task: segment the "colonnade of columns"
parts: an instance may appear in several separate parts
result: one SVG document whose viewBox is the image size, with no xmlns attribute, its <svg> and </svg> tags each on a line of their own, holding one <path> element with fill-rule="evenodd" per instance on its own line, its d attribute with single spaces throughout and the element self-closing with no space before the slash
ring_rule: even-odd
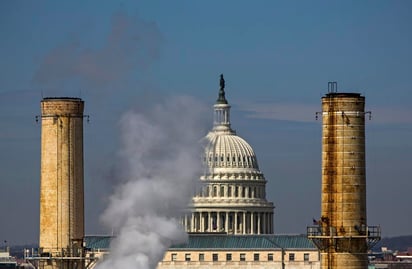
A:
<svg viewBox="0 0 412 269">
<path fill-rule="evenodd" d="M 234 198 L 251 198 L 255 199 L 257 198 L 261 199 L 265 199 L 266 195 L 265 188 L 265 184 L 254 184 L 250 185 L 242 184 L 236 184 L 234 183 L 230 184 L 224 183 L 219 184 L 210 184 L 203 186 L 201 190 L 198 194 L 197 197 L 211 197 Z"/>
<path fill-rule="evenodd" d="M 190 214 L 185 215 L 182 221 L 183 226 L 187 232 L 224 232 L 230 234 L 273 234 L 273 212 L 258 212 L 236 211 L 206 211 L 204 212 L 193 212 Z"/>
</svg>

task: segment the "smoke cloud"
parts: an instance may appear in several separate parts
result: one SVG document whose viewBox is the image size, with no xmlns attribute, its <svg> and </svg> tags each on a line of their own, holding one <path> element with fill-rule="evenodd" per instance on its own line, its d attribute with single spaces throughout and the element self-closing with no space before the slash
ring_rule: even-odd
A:
<svg viewBox="0 0 412 269">
<path fill-rule="evenodd" d="M 112 17 L 110 30 L 102 45 L 97 47 L 89 47 L 78 40 L 74 40 L 58 46 L 45 55 L 41 63 L 32 80 L 36 84 L 49 87 L 62 87 L 69 82 L 79 83 L 88 88 L 101 88 L 106 87 L 115 82 L 117 83 L 129 77 L 138 75 L 138 71 L 144 70 L 149 65 L 158 57 L 162 37 L 156 23 L 146 22 L 136 17 L 129 16 L 123 12 L 119 12 Z"/>
<path fill-rule="evenodd" d="M 107 227 L 115 230 L 115 237 L 112 241 L 109 258 L 98 265 L 97 269 L 129 268 L 154 269 L 163 257 L 165 251 L 173 244 L 184 242 L 188 237 L 178 222 L 185 208 L 188 204 L 196 188 L 196 183 L 201 172 L 200 147 L 199 140 L 205 134 L 206 112 L 205 106 L 190 97 L 175 97 L 154 106 L 147 111 L 130 111 L 123 115 L 120 122 L 122 145 L 119 155 L 120 164 L 116 174 L 121 183 L 111 197 L 109 205 L 102 216 L 102 220 Z"/>
</svg>

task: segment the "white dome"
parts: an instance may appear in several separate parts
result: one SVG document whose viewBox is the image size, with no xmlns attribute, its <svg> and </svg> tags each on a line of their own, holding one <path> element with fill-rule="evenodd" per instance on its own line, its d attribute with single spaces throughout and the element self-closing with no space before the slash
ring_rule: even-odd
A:
<svg viewBox="0 0 412 269">
<path fill-rule="evenodd" d="M 213 130 L 205 137 L 205 141 L 204 161 L 209 168 L 240 168 L 259 169 L 255 153 L 250 145 L 242 138 L 236 135 L 234 131 L 227 131 L 225 132 Z"/>
</svg>

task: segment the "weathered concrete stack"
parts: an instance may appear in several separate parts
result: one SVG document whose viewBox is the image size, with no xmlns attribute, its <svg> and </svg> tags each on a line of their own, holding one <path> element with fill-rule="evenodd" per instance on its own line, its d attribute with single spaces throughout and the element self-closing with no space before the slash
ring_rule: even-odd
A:
<svg viewBox="0 0 412 269">
<path fill-rule="evenodd" d="M 83 118 L 84 102 L 79 98 L 65 98 L 44 98 L 41 102 L 42 133 L 41 138 L 41 179 L 40 202 L 40 239 L 39 246 L 42 250 L 43 256 L 54 257 L 74 257 L 79 255 L 84 235 L 84 194 L 83 171 Z M 42 268 L 79 268 L 79 261 L 67 259 L 63 261 L 48 261 L 49 267 L 43 264 Z M 75 261 L 76 266 L 72 265 Z"/>
<path fill-rule="evenodd" d="M 322 97 L 323 134 L 322 139 L 322 193 L 321 206 L 322 213 L 321 222 L 325 235 L 332 236 L 327 248 L 321 254 L 321 268 L 367 268 L 368 264 L 367 253 L 367 239 L 366 204 L 365 150 L 365 98 L 357 93 L 343 93 L 331 92 Z"/>
<path fill-rule="evenodd" d="M 321 252 L 321 269 L 364 269 L 368 267 L 367 251 L 380 240 L 380 226 L 367 226 L 366 201 L 365 146 L 365 115 L 369 113 L 364 111 L 365 103 L 365 98 L 358 93 L 337 93 L 337 82 L 328 82 L 329 92 L 322 99 L 322 119 L 323 123 L 322 134 L 322 183 L 321 206 L 321 220 L 314 220 L 314 226 L 308 227 L 308 238 L 314 242 Z"/>
</svg>

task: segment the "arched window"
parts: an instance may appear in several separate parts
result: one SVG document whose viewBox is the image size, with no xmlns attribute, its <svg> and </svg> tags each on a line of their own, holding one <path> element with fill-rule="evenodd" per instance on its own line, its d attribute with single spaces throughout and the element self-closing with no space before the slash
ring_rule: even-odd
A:
<svg viewBox="0 0 412 269">
<path fill-rule="evenodd" d="M 213 197 L 216 197 L 217 195 L 217 186 L 214 186 L 213 189 Z"/>
<path fill-rule="evenodd" d="M 231 197 L 232 195 L 232 188 L 230 185 L 228 188 L 228 197 Z"/>
<path fill-rule="evenodd" d="M 224 197 L 224 186 L 221 186 L 220 189 L 220 197 Z"/>
</svg>

